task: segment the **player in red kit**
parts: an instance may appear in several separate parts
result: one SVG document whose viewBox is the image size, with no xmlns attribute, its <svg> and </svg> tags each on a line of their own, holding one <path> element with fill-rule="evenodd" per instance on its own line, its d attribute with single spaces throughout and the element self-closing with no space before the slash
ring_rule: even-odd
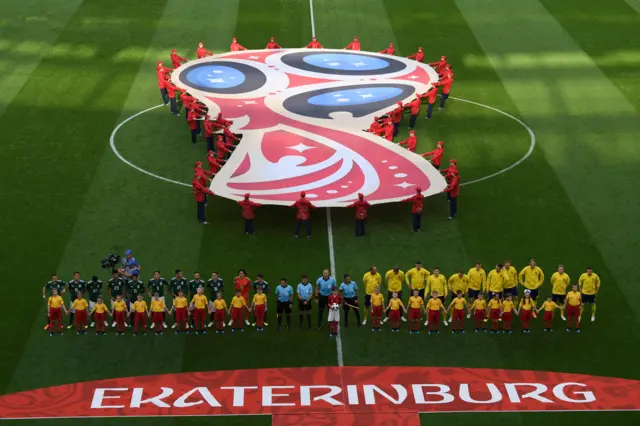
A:
<svg viewBox="0 0 640 426">
<path fill-rule="evenodd" d="M 394 132 L 394 125 L 392 121 L 391 120 L 387 120 L 383 127 L 384 137 L 386 139 L 391 142 L 393 142 Z"/>
<path fill-rule="evenodd" d="M 421 96 L 420 94 L 416 94 L 416 99 L 415 99 L 409 103 L 404 105 L 405 108 L 410 107 L 411 109 L 411 116 L 410 120 L 409 129 L 413 129 L 414 128 L 417 117 L 420 111 L 421 101 Z"/>
<path fill-rule="evenodd" d="M 255 235 L 254 222 L 254 210 L 262 205 L 254 202 L 250 200 L 250 194 L 246 193 L 243 200 L 237 202 L 242 208 L 242 216 L 244 219 L 245 224 L 244 229 L 246 234 Z"/>
<path fill-rule="evenodd" d="M 203 42 L 199 42 L 198 45 L 198 47 L 196 51 L 197 57 L 199 59 L 203 58 L 207 56 L 211 56 L 214 54 L 205 48 L 204 47 Z"/>
<path fill-rule="evenodd" d="M 338 289 L 334 287 L 330 296 L 329 294 L 327 302 L 329 308 L 328 321 L 331 338 L 338 335 L 338 331 L 340 318 L 340 308 L 343 303 L 343 297 L 338 293 Z"/>
<path fill-rule="evenodd" d="M 352 42 L 344 48 L 346 50 L 360 51 L 360 43 L 358 39 L 358 36 L 354 36 L 354 38 Z"/>
<path fill-rule="evenodd" d="M 170 57 L 174 68 L 178 68 L 181 64 L 182 63 L 186 63 L 187 61 L 186 59 L 177 54 L 177 50 L 176 49 L 172 49 Z"/>
<path fill-rule="evenodd" d="M 274 37 L 270 37 L 270 40 L 266 46 L 266 49 L 281 49 L 281 47 L 277 42 L 276 44 L 275 39 Z"/>
<path fill-rule="evenodd" d="M 436 149 L 422 154 L 423 157 L 431 157 L 429 160 L 434 167 L 439 170 L 443 156 L 444 152 L 443 141 L 438 141 Z"/>
<path fill-rule="evenodd" d="M 296 221 L 296 225 L 294 233 L 295 237 L 298 238 L 301 226 L 304 224 L 306 229 L 307 238 L 311 238 L 310 211 L 310 209 L 315 209 L 316 207 L 311 202 L 307 200 L 305 191 L 301 192 L 299 200 L 298 200 L 289 207 L 297 209 Z"/>
<path fill-rule="evenodd" d="M 407 149 L 411 152 L 415 153 L 417 144 L 417 137 L 414 130 L 410 130 L 409 133 L 409 137 L 405 140 L 399 143 L 399 145 L 407 145 Z"/>
<path fill-rule="evenodd" d="M 414 59 L 419 62 L 422 62 L 424 57 L 423 47 L 419 47 L 417 52 L 415 54 L 408 56 L 408 59 Z"/>
<path fill-rule="evenodd" d="M 225 160 L 226 153 L 232 154 L 232 151 L 224 141 L 222 135 L 218 135 L 215 142 L 217 153 L 218 159 L 219 161 L 224 160 Z"/>
<path fill-rule="evenodd" d="M 416 190 L 416 194 L 409 198 L 402 201 L 412 203 L 412 232 L 420 232 L 421 228 L 421 218 L 423 210 L 424 197 L 421 193 L 421 188 L 417 186 Z"/>
<path fill-rule="evenodd" d="M 454 159 L 450 159 L 449 162 L 449 167 L 445 168 L 446 169 L 441 170 L 441 172 L 444 176 L 446 181 L 448 182 L 453 178 L 454 174 L 458 174 L 457 161 Z"/>
<path fill-rule="evenodd" d="M 395 43 L 391 42 L 388 48 L 381 51 L 378 53 L 383 54 L 394 55 L 395 53 L 395 49 L 394 44 Z"/>
<path fill-rule="evenodd" d="M 243 309 L 242 316 L 244 321 L 246 325 L 250 325 L 250 322 L 248 320 L 248 312 L 249 290 L 251 286 L 251 278 L 247 277 L 245 269 L 240 269 L 237 276 L 234 279 L 234 287 L 236 291 L 240 293 L 241 297 L 245 300 L 245 308 Z M 234 324 L 231 321 L 229 324 L 230 325 Z"/>
<path fill-rule="evenodd" d="M 305 48 L 318 49 L 322 49 L 323 47 L 317 40 L 317 39 L 314 35 L 311 42 L 305 46 Z"/>
<path fill-rule="evenodd" d="M 243 51 L 247 50 L 246 48 L 239 43 L 238 43 L 236 38 L 234 36 L 230 45 L 230 51 L 234 52 L 235 51 Z"/>
<path fill-rule="evenodd" d="M 157 75 L 158 85 L 162 98 L 163 102 L 165 106 L 169 103 L 169 98 L 167 93 L 166 84 L 166 74 L 174 70 L 170 69 L 172 68 L 164 67 L 162 62 L 158 60 L 156 67 L 156 71 Z"/>
<path fill-rule="evenodd" d="M 399 130 L 399 126 L 404 112 L 404 107 L 402 103 L 403 102 L 397 102 L 397 107 L 390 113 L 390 117 L 392 122 L 394 126 L 394 137 L 397 136 Z"/>
<path fill-rule="evenodd" d="M 438 73 L 439 74 L 443 71 L 449 66 L 446 56 L 441 56 L 440 60 L 436 62 L 429 63 L 429 65 L 435 69 Z"/>
<path fill-rule="evenodd" d="M 371 205 L 364 199 L 364 195 L 362 193 L 358 193 L 358 200 L 351 204 L 346 207 L 349 208 L 355 208 L 355 219 L 356 223 L 355 234 L 356 237 L 365 236 L 365 228 L 367 216 L 367 210 Z"/>
<path fill-rule="evenodd" d="M 438 90 L 436 86 L 433 86 L 423 95 L 422 96 L 427 98 L 428 102 L 426 118 L 427 120 L 431 118 L 433 110 L 433 106 L 435 103 L 437 96 Z"/>
<path fill-rule="evenodd" d="M 448 219 L 454 219 L 457 214 L 457 206 L 460 187 L 460 179 L 457 169 L 453 172 L 453 176 L 448 186 L 444 191 L 448 193 L 448 199 L 450 207 L 450 214 Z"/>
<path fill-rule="evenodd" d="M 207 159 L 209 166 L 209 170 L 214 175 L 219 171 L 222 166 L 222 164 L 220 164 L 225 162 L 225 160 L 224 159 L 220 160 L 216 159 L 215 154 L 213 150 L 209 150 L 207 155 Z"/>
<path fill-rule="evenodd" d="M 451 65 L 444 70 L 442 77 L 435 86 L 442 87 L 442 91 L 439 110 L 444 109 L 446 100 L 448 99 L 451 89 L 451 87 L 454 81 L 454 75 L 451 69 Z"/>
<path fill-rule="evenodd" d="M 208 224 L 205 213 L 205 205 L 206 199 L 205 194 L 208 194 L 212 196 L 215 194 L 205 186 L 202 183 L 198 176 L 194 176 L 192 183 L 192 187 L 193 193 L 197 206 L 197 220 L 202 224 Z"/>
</svg>

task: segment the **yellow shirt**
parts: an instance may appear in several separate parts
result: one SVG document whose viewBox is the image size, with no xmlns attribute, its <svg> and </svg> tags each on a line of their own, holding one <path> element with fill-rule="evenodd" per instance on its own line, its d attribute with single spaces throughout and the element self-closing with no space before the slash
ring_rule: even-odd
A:
<svg viewBox="0 0 640 426">
<path fill-rule="evenodd" d="M 206 296 L 204 294 L 200 295 L 201 294 L 195 294 L 192 298 L 191 304 L 192 303 L 196 309 L 203 309 L 208 305 L 208 301 Z"/>
<path fill-rule="evenodd" d="M 133 304 L 133 309 L 138 313 L 144 313 L 147 309 L 147 305 L 146 301 L 143 300 L 141 301 L 136 300 Z"/>
<path fill-rule="evenodd" d="M 409 299 L 409 304 L 410 308 L 417 309 L 419 309 L 423 307 L 424 303 L 424 299 L 418 296 L 411 296 Z"/>
<path fill-rule="evenodd" d="M 571 306 L 579 306 L 581 303 L 581 293 L 576 291 L 571 291 L 569 292 L 568 292 L 566 297 L 567 303 Z"/>
<path fill-rule="evenodd" d="M 121 312 L 125 311 L 126 305 L 124 301 L 122 300 L 118 301 L 117 299 L 113 304 L 114 310 L 117 312 Z"/>
<path fill-rule="evenodd" d="M 393 310 L 399 310 L 403 305 L 402 301 L 398 298 L 393 298 L 389 300 L 390 309 Z"/>
<path fill-rule="evenodd" d="M 476 299 L 473 303 L 472 307 L 476 310 L 483 310 L 483 312 L 486 308 L 486 300 L 484 299 Z"/>
<path fill-rule="evenodd" d="M 107 312 L 107 308 L 105 304 L 103 303 L 97 303 L 94 305 L 94 309 L 95 313 L 99 313 L 101 314 Z"/>
<path fill-rule="evenodd" d="M 429 310 L 436 311 L 443 309 L 442 301 L 438 298 L 431 298 L 427 303 L 427 307 Z"/>
<path fill-rule="evenodd" d="M 495 270 L 491 270 L 486 279 L 484 290 L 492 292 L 502 292 L 504 287 L 504 276 L 502 272 L 498 272 L 494 269 Z"/>
<path fill-rule="evenodd" d="M 381 286 L 382 282 L 382 278 L 380 274 L 376 272 L 375 274 L 371 274 L 371 271 L 364 274 L 362 282 L 365 287 L 365 295 L 372 295 L 376 287 Z"/>
<path fill-rule="evenodd" d="M 232 307 L 237 308 L 241 308 L 245 306 L 246 306 L 246 304 L 245 299 L 241 296 L 235 296 L 232 298 L 231 305 Z"/>
<path fill-rule="evenodd" d="M 543 302 L 543 307 L 545 311 L 552 311 L 557 308 L 559 308 L 559 307 L 555 302 L 551 301 L 547 301 Z"/>
<path fill-rule="evenodd" d="M 453 302 L 454 309 L 458 310 L 462 310 L 466 307 L 467 303 L 466 299 L 463 297 L 456 297 L 457 298 L 454 298 L 452 304 Z"/>
<path fill-rule="evenodd" d="M 48 306 L 55 309 L 60 308 L 64 303 L 64 302 L 61 296 L 57 295 L 55 296 L 50 296 L 48 300 Z"/>
<path fill-rule="evenodd" d="M 529 298 L 529 302 L 527 304 L 527 298 L 522 298 L 520 301 L 519 305 L 519 309 L 521 309 L 527 311 L 531 310 L 533 308 L 534 308 L 534 310 L 536 305 L 534 300 Z"/>
<path fill-rule="evenodd" d="M 518 282 L 518 273 L 516 269 L 512 264 L 509 268 L 503 268 L 504 278 L 505 276 L 503 285 L 505 289 L 509 289 L 512 288 L 516 286 Z"/>
<path fill-rule="evenodd" d="M 165 305 L 164 301 L 161 299 L 152 299 L 151 302 L 151 311 L 154 312 L 162 312 L 164 311 L 166 306 Z"/>
<path fill-rule="evenodd" d="M 256 305 L 262 305 L 266 304 L 267 298 L 266 294 L 262 293 L 256 293 L 253 298 L 253 303 Z"/>
<path fill-rule="evenodd" d="M 72 307 L 77 311 L 87 310 L 88 305 L 87 301 L 84 299 L 75 299 L 72 304 Z"/>
<path fill-rule="evenodd" d="M 570 277 L 565 273 L 560 274 L 559 272 L 555 272 L 551 278 L 552 289 L 552 293 L 558 295 L 565 295 L 567 291 L 567 288 L 570 283 Z"/>
<path fill-rule="evenodd" d="M 186 308 L 187 304 L 187 299 L 184 297 L 178 297 L 174 299 L 173 300 L 173 305 L 176 309 L 181 308 Z"/>
<path fill-rule="evenodd" d="M 213 306 L 215 310 L 222 310 L 227 308 L 227 305 L 225 300 L 223 299 L 217 299 L 213 301 Z"/>
<path fill-rule="evenodd" d="M 488 304 L 490 309 L 500 309 L 501 305 L 501 303 L 500 301 L 495 299 L 491 299 Z"/>
<path fill-rule="evenodd" d="M 398 292 L 402 290 L 402 285 L 405 279 L 405 275 L 403 271 L 399 270 L 397 274 L 392 270 L 386 271 L 385 278 L 387 282 L 387 287 L 388 291 L 394 292 Z"/>
<path fill-rule="evenodd" d="M 437 277 L 434 275 L 430 275 L 427 280 L 427 292 L 430 294 L 435 291 L 437 291 L 439 296 L 446 296 L 448 293 L 447 279 L 443 275 L 439 274 Z"/>
<path fill-rule="evenodd" d="M 469 277 L 463 274 L 461 278 L 459 274 L 454 274 L 449 278 L 448 283 L 449 289 L 453 294 L 457 294 L 457 291 L 461 291 L 464 295 L 466 293 L 469 285 Z"/>
<path fill-rule="evenodd" d="M 506 300 L 502 302 L 502 308 L 503 312 L 507 312 L 507 313 L 512 311 L 514 307 L 514 302 L 512 301 Z"/>
<path fill-rule="evenodd" d="M 381 294 L 375 294 L 375 293 L 371 295 L 371 302 L 372 306 L 382 306 L 384 302 L 384 296 Z"/>
<path fill-rule="evenodd" d="M 478 291 L 482 289 L 486 280 L 486 274 L 484 269 L 477 270 L 475 267 L 472 267 L 467 274 L 469 281 L 468 288 L 474 290 Z"/>
<path fill-rule="evenodd" d="M 405 275 L 405 280 L 412 290 L 413 289 L 421 290 L 425 288 L 427 280 L 430 274 L 430 272 L 424 268 L 419 269 L 415 268 L 411 268 Z"/>
<path fill-rule="evenodd" d="M 590 277 L 587 273 L 583 273 L 579 279 L 579 286 L 582 293 L 587 295 L 591 295 L 596 294 L 599 288 L 600 284 L 600 279 L 598 275 L 593 272 Z"/>
<path fill-rule="evenodd" d="M 537 265 L 533 269 L 529 266 L 527 266 L 521 270 L 519 274 L 519 280 L 520 284 L 524 285 L 528 289 L 536 289 L 542 285 L 544 281 L 544 275 L 541 269 Z"/>
</svg>

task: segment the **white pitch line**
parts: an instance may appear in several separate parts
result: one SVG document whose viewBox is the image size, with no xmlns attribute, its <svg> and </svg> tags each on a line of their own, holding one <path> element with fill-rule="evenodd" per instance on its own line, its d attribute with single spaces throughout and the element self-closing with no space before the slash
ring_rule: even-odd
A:
<svg viewBox="0 0 640 426">
<path fill-rule="evenodd" d="M 314 10 L 313 4 L 313 0 L 309 0 L 310 16 L 311 25 L 312 37 L 314 37 L 316 36 L 315 29 Z"/>
<path fill-rule="evenodd" d="M 330 208 L 326 208 L 327 223 L 328 239 L 329 250 L 330 268 L 331 274 L 335 280 L 336 275 L 335 258 L 334 244 L 332 232 L 332 224 L 331 217 Z M 337 356 L 338 366 L 343 367 L 343 352 L 342 345 L 340 327 L 338 330 L 338 334 L 336 337 L 337 352 Z"/>
</svg>

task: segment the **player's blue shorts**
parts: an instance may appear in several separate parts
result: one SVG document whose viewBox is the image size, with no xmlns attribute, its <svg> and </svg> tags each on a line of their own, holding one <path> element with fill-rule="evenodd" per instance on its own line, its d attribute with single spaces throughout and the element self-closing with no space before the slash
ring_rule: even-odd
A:
<svg viewBox="0 0 640 426">
<path fill-rule="evenodd" d="M 552 294 L 552 301 L 558 304 L 563 304 L 565 303 L 566 295 L 554 294 Z"/>
<path fill-rule="evenodd" d="M 529 289 L 530 293 L 530 297 L 534 300 L 536 300 L 538 296 L 539 291 L 537 290 L 539 289 Z"/>
<path fill-rule="evenodd" d="M 367 294 L 366 296 L 365 294 L 365 305 L 366 307 L 370 307 L 371 305 L 371 295 Z"/>
<path fill-rule="evenodd" d="M 588 303 L 592 304 L 596 302 L 596 295 L 594 294 L 589 295 L 582 293 L 582 302 L 584 303 Z"/>
<path fill-rule="evenodd" d="M 504 287 L 503 294 L 505 298 L 510 295 L 514 297 L 517 297 L 518 295 L 518 289 L 517 285 L 511 288 L 505 288 Z"/>
<path fill-rule="evenodd" d="M 474 299 L 476 299 L 478 295 L 480 292 L 480 290 L 478 290 L 468 289 L 468 297 Z"/>
</svg>

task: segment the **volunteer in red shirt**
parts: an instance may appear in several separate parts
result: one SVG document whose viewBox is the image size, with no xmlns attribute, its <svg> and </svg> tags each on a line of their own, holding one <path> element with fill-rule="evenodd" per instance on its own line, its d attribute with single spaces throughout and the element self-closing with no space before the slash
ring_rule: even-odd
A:
<svg viewBox="0 0 640 426">
<path fill-rule="evenodd" d="M 236 38 L 234 37 L 232 40 L 230 47 L 230 51 L 234 52 L 235 51 L 243 51 L 247 50 L 246 48 L 239 43 L 238 43 Z"/>
<path fill-rule="evenodd" d="M 410 120 L 409 129 L 413 129 L 415 127 L 415 123 L 420 110 L 421 100 L 421 96 L 420 94 L 416 94 L 416 99 L 415 99 L 409 103 L 404 105 L 405 108 L 410 107 L 411 109 L 411 116 Z"/>
<path fill-rule="evenodd" d="M 423 210 L 424 197 L 421 193 L 421 188 L 417 186 L 416 190 L 416 194 L 402 201 L 412 203 L 412 232 L 420 232 L 421 228 L 421 218 Z"/>
<path fill-rule="evenodd" d="M 414 59 L 419 62 L 422 62 L 424 57 L 423 48 L 421 47 L 419 47 L 417 52 L 415 54 L 408 56 L 408 59 Z"/>
<path fill-rule="evenodd" d="M 211 120 L 209 115 L 206 113 L 204 120 L 205 139 L 207 146 L 207 151 L 214 151 L 214 142 L 213 138 L 214 136 L 214 132 L 221 128 L 217 123 Z"/>
<path fill-rule="evenodd" d="M 394 44 L 395 43 L 391 42 L 388 48 L 381 51 L 378 53 L 383 54 L 394 55 L 395 53 L 395 49 Z"/>
<path fill-rule="evenodd" d="M 226 156 L 226 153 L 232 154 L 232 150 L 229 149 L 227 142 L 226 144 L 221 134 L 216 137 L 216 143 L 215 141 L 218 159 L 219 160 L 224 160 Z"/>
<path fill-rule="evenodd" d="M 358 36 L 354 36 L 354 38 L 352 42 L 344 48 L 346 50 L 360 51 L 360 43 L 358 39 Z"/>
<path fill-rule="evenodd" d="M 444 146 L 443 148 L 444 143 L 442 141 L 438 141 L 436 149 L 422 154 L 423 157 L 431 157 L 429 160 L 434 167 L 439 170 L 444 153 Z"/>
<path fill-rule="evenodd" d="M 305 46 L 306 48 L 317 49 L 321 49 L 324 47 L 318 42 L 316 37 L 313 37 L 311 42 Z"/>
<path fill-rule="evenodd" d="M 442 87 L 442 91 L 439 110 L 444 109 L 446 100 L 448 99 L 450 93 L 451 87 L 454 81 L 454 75 L 450 65 L 444 72 L 442 78 L 435 86 Z"/>
<path fill-rule="evenodd" d="M 204 185 L 202 183 L 200 178 L 195 174 L 192 181 L 193 194 L 197 205 L 197 219 L 199 223 L 204 224 L 208 224 L 205 213 L 206 194 L 212 195 L 216 195 Z"/>
<path fill-rule="evenodd" d="M 440 60 L 436 62 L 429 63 L 429 65 L 435 69 L 438 73 L 439 75 L 443 70 L 444 72 L 445 68 L 449 66 L 446 56 L 441 56 Z"/>
<path fill-rule="evenodd" d="M 165 75 L 165 88 L 167 92 L 169 98 L 170 104 L 170 111 L 172 115 L 178 116 L 179 114 L 177 109 L 176 94 L 175 92 L 178 91 L 184 92 L 185 90 L 180 89 L 169 81 L 169 75 Z"/>
<path fill-rule="evenodd" d="M 351 204 L 346 207 L 349 208 L 355 208 L 355 219 L 356 223 L 355 234 L 356 237 L 365 236 L 365 228 L 367 216 L 367 210 L 371 205 L 364 199 L 364 195 L 362 193 L 358 193 L 358 200 Z"/>
<path fill-rule="evenodd" d="M 307 200 L 305 191 L 301 192 L 299 200 L 298 200 L 289 207 L 293 208 L 297 208 L 297 212 L 296 219 L 297 219 L 294 234 L 298 239 L 301 226 L 304 224 L 306 229 L 307 237 L 311 238 L 310 211 L 310 209 L 315 209 L 316 207 L 311 202 Z"/>
<path fill-rule="evenodd" d="M 456 169 L 449 185 L 444 191 L 447 192 L 450 209 L 450 214 L 448 219 L 454 219 L 457 214 L 457 208 L 458 200 L 460 185 L 460 178 Z"/>
<path fill-rule="evenodd" d="M 417 137 L 414 130 L 410 130 L 409 133 L 409 137 L 405 140 L 399 143 L 399 145 L 407 145 L 407 149 L 411 152 L 415 153 L 417 144 Z"/>
<path fill-rule="evenodd" d="M 390 114 L 391 119 L 394 126 L 394 137 L 397 136 L 399 130 L 399 126 L 404 112 L 404 108 L 402 102 L 397 102 L 398 107 L 394 109 Z"/>
<path fill-rule="evenodd" d="M 178 68 L 182 63 L 186 63 L 187 61 L 186 59 L 177 54 L 177 50 L 176 49 L 172 49 L 170 57 L 174 68 Z"/>
<path fill-rule="evenodd" d="M 368 132 L 372 133 L 379 136 L 383 134 L 384 131 L 382 126 L 379 121 L 379 117 L 374 117 L 374 121 L 373 122 L 370 126 L 368 130 Z"/>
<path fill-rule="evenodd" d="M 427 113 L 425 118 L 430 119 L 432 115 L 433 107 L 435 103 L 438 91 L 437 87 L 436 86 L 432 86 L 424 95 L 421 96 L 426 97 L 427 97 L 428 102 Z"/>
<path fill-rule="evenodd" d="M 276 42 L 274 37 L 270 37 L 270 40 L 266 46 L 266 49 L 281 49 L 281 46 Z"/>
<path fill-rule="evenodd" d="M 224 159 L 220 160 L 215 158 L 215 153 L 212 149 L 208 151 L 207 155 L 207 159 L 209 166 L 209 171 L 214 175 L 221 169 L 222 165 L 225 161 Z"/>
<path fill-rule="evenodd" d="M 454 159 L 450 159 L 449 162 L 449 167 L 445 168 L 446 169 L 441 170 L 441 172 L 444 176 L 446 181 L 448 182 L 452 179 L 453 175 L 457 173 L 458 171 L 457 165 L 457 161 Z"/>
<path fill-rule="evenodd" d="M 262 205 L 254 202 L 250 200 L 250 194 L 246 193 L 243 200 L 237 202 L 242 207 L 242 216 L 244 219 L 245 226 L 244 227 L 245 233 L 248 235 L 255 235 L 254 222 L 254 210 Z"/>
<path fill-rule="evenodd" d="M 156 67 L 156 71 L 157 75 L 158 85 L 162 98 L 163 102 L 165 106 L 169 103 L 169 98 L 167 93 L 166 84 L 167 79 L 166 76 L 167 73 L 172 71 L 172 68 L 164 67 L 162 62 L 158 60 Z"/>
<path fill-rule="evenodd" d="M 196 51 L 197 57 L 199 59 L 203 58 L 207 56 L 211 56 L 214 54 L 205 48 L 204 47 L 203 42 L 199 42 L 198 45 L 198 47 Z"/>
<path fill-rule="evenodd" d="M 195 144 L 197 141 L 197 137 L 200 133 L 200 116 L 195 110 L 191 110 L 188 114 L 187 119 L 188 124 L 190 129 L 191 135 L 192 144 Z"/>
<path fill-rule="evenodd" d="M 384 127 L 383 125 L 384 136 L 388 141 L 393 142 L 394 132 L 394 126 L 393 121 L 389 120 L 385 122 Z"/>
<path fill-rule="evenodd" d="M 196 161 L 194 169 L 194 177 L 198 177 L 201 181 L 202 185 L 208 188 L 211 182 L 211 178 L 209 176 L 213 177 L 215 173 L 208 171 L 202 167 L 202 162 Z M 204 195 L 205 201 L 205 205 L 207 205 L 208 201 L 205 193 Z"/>
</svg>

